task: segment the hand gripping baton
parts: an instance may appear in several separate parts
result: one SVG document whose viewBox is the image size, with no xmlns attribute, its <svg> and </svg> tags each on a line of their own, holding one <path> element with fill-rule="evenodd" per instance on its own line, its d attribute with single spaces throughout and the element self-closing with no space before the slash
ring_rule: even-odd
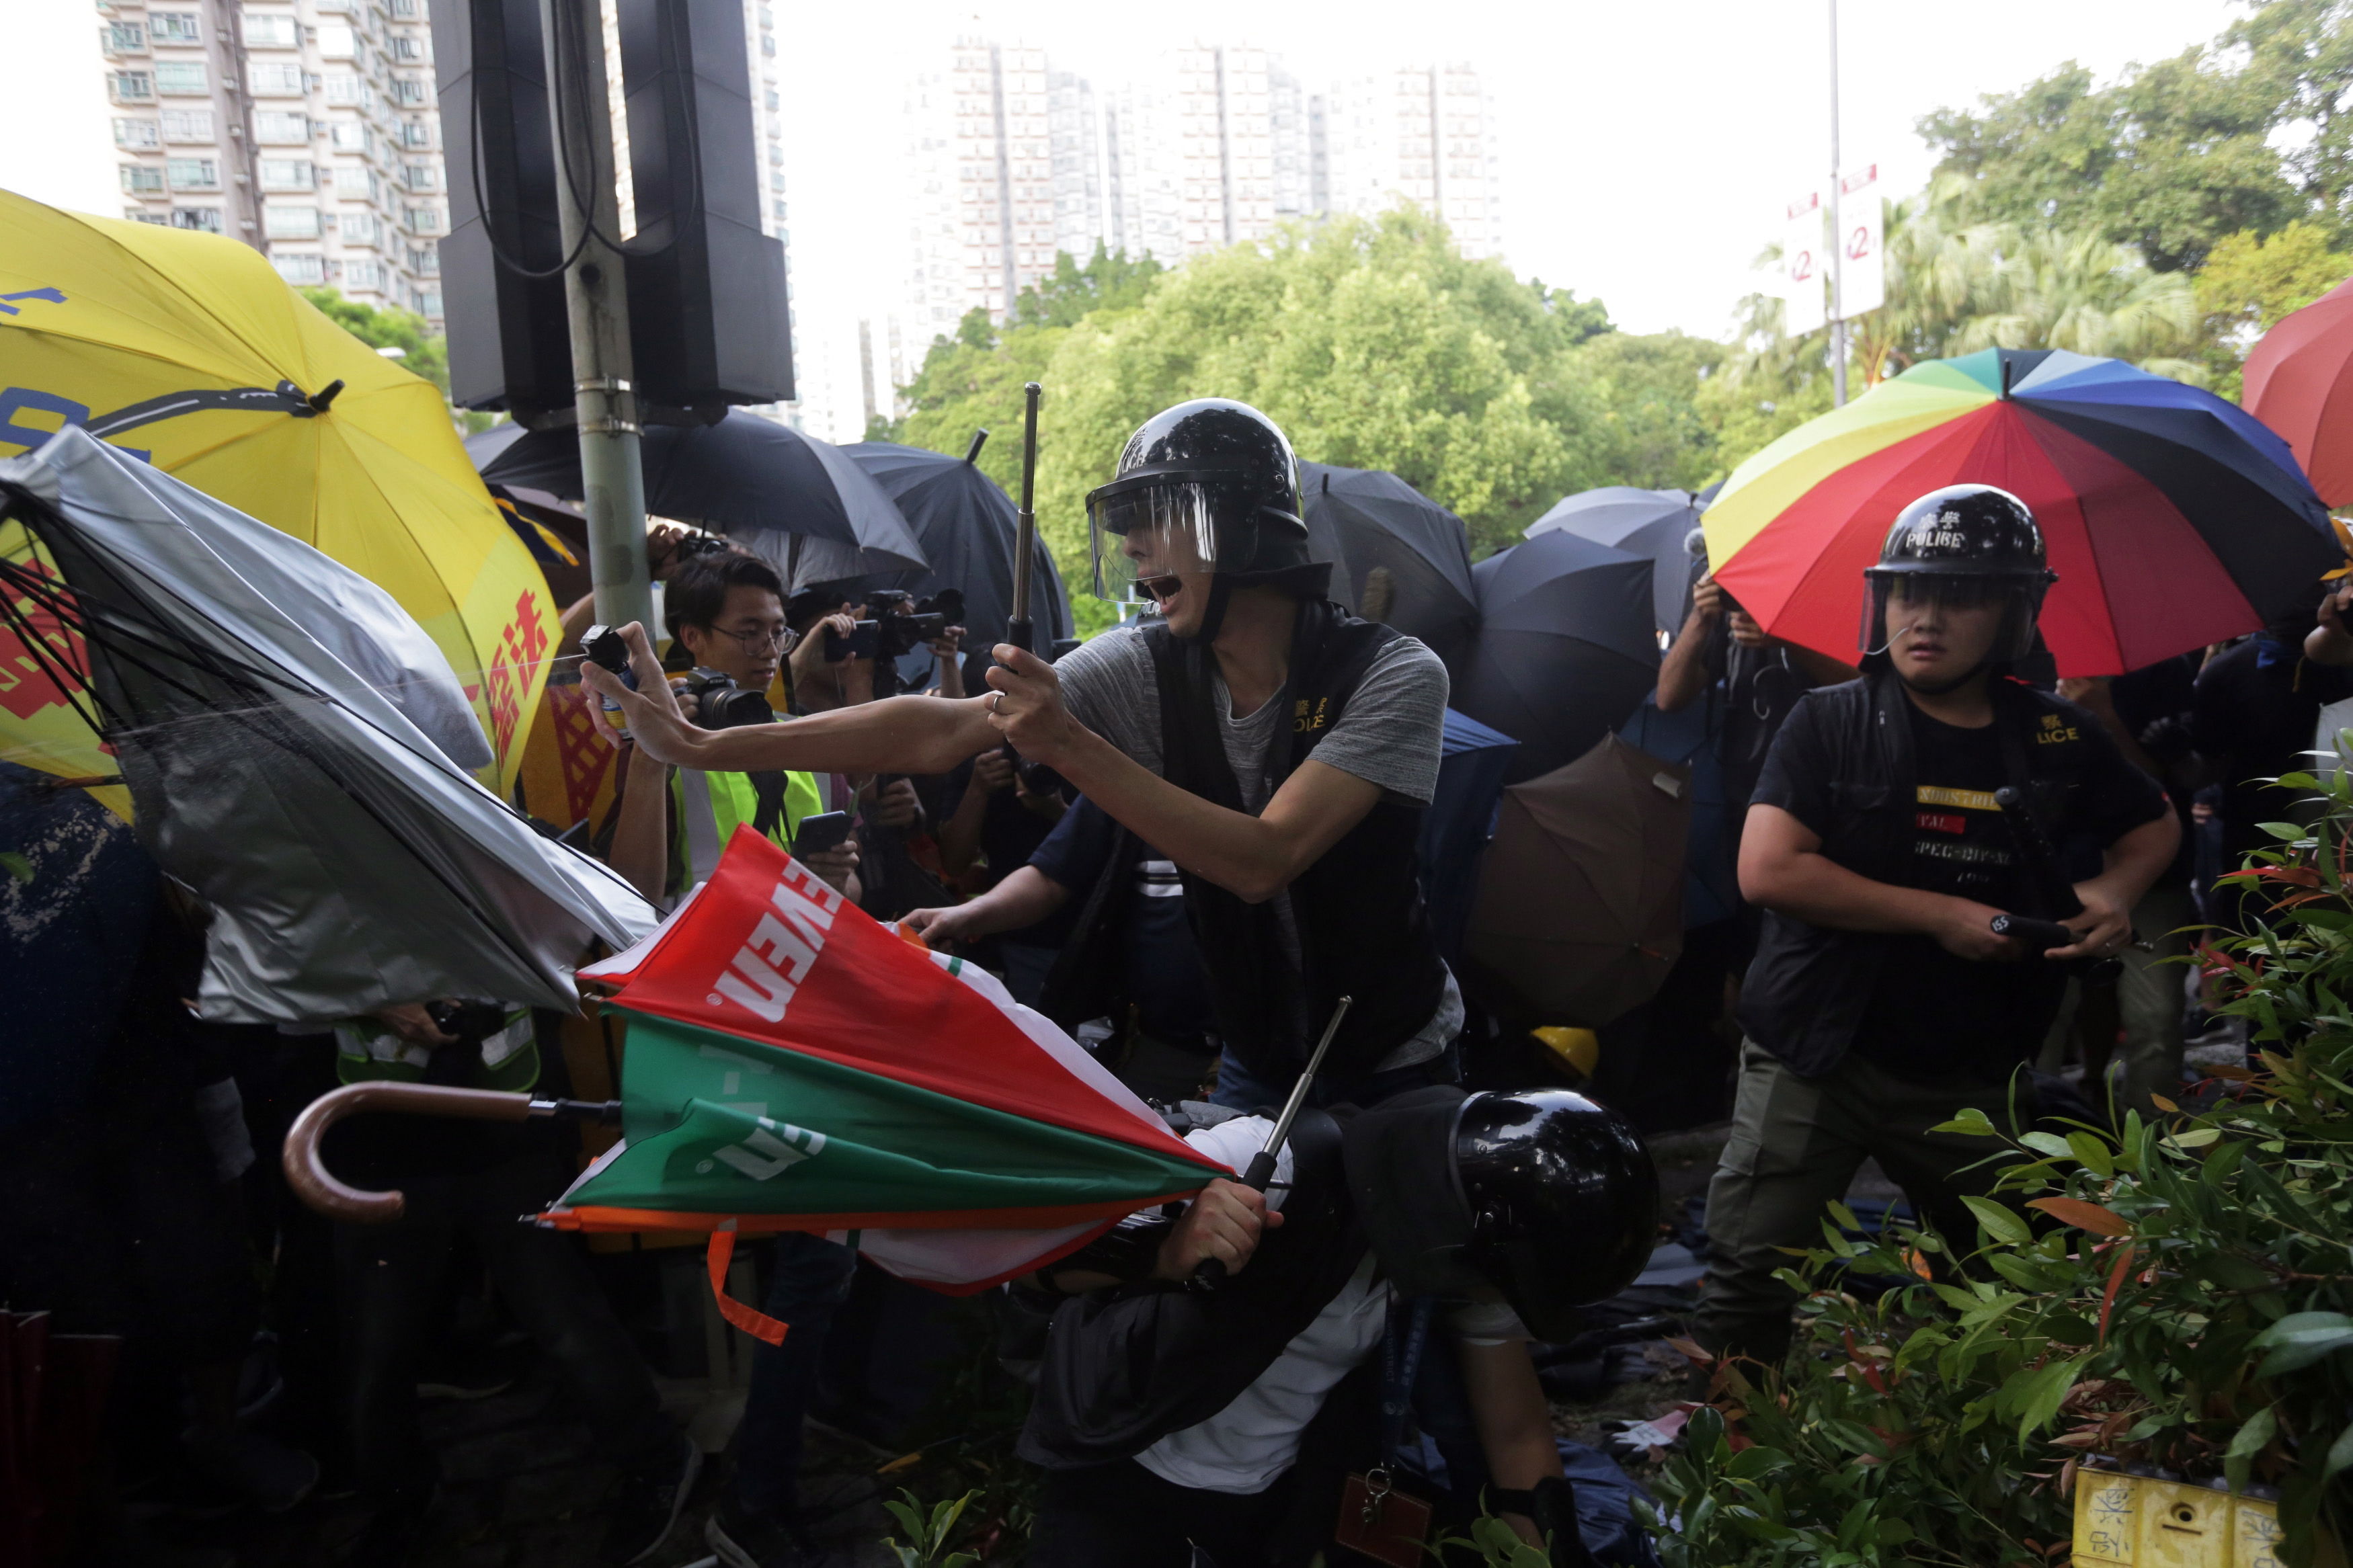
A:
<svg viewBox="0 0 2353 1568">
<path fill-rule="evenodd" d="M 1280 1153 L 1321 1065 L 1354 998 L 1345 995 L 1339 998 L 1320 1040 L 1282 1109 L 1262 1149 L 1254 1155 L 1240 1179 L 1243 1184 L 1262 1193 L 1272 1184 Z M 1202 1258 L 1186 1282 L 1187 1290 L 1203 1291 L 1214 1289 L 1227 1279 L 1229 1271 L 1221 1258 Z"/>
</svg>

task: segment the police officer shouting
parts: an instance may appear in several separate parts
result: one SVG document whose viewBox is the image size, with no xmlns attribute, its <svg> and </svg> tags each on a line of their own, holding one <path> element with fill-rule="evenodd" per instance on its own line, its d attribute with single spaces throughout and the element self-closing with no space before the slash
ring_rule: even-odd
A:
<svg viewBox="0 0 2353 1568">
<path fill-rule="evenodd" d="M 1777 1361 L 1789 1344 L 1792 1294 L 1772 1277 L 1873 1157 L 1960 1251 L 1975 1233 L 1957 1173 L 1985 1157 L 1983 1142 L 1928 1131 L 1968 1107 L 2007 1120 L 2012 1073 L 2038 1047 L 2062 999 L 2069 961 L 2112 955 L 2132 939 L 2128 911 L 2172 858 L 2179 829 L 2158 784 L 2126 762 L 2099 723 L 2083 710 L 2009 677 L 2031 649 L 2050 574 L 2040 531 L 2023 502 L 1993 487 L 1964 485 L 1932 492 L 1902 510 L 1867 580 L 1862 679 L 1804 696 L 1774 743 L 1749 809 L 1738 862 L 1743 893 L 1768 911 L 1737 1015 L 1746 1033 L 1734 1129 L 1709 1192 L 1711 1267 L 1694 1331 L 1707 1348 Z M 1999 912 L 2038 913 L 2035 881 L 1994 795 L 2019 789 L 2064 861 L 2083 911 L 2064 920 L 2075 941 L 2038 953 L 1990 929 Z"/>
<path fill-rule="evenodd" d="M 651 649 L 631 633 L 643 696 L 592 668 L 583 679 L 622 705 L 641 748 L 662 759 L 702 769 L 808 768 L 816 771 L 938 773 L 1008 739 L 1024 758 L 1045 763 L 1178 866 L 1227 1053 L 1218 1097 L 1248 1107 L 1280 1101 L 1340 995 L 1355 998 L 1316 1086 L 1319 1100 L 1368 1103 L 1398 1089 L 1451 1079 L 1461 1000 L 1431 940 L 1416 879 L 1415 834 L 1437 777 L 1448 679 L 1437 658 L 1415 639 L 1352 617 L 1324 597 L 1331 566 L 1310 561 L 1293 454 L 1280 429 L 1240 403 L 1204 398 L 1151 418 L 1125 444 L 1113 479 L 1088 498 L 1099 595 L 1115 598 L 1129 582 L 1158 604 L 1159 623 L 1104 633 L 1055 664 L 1003 644 L 985 697 L 965 700 L 909 697 L 776 725 L 709 733 L 681 721 L 651 670 Z"/>
</svg>

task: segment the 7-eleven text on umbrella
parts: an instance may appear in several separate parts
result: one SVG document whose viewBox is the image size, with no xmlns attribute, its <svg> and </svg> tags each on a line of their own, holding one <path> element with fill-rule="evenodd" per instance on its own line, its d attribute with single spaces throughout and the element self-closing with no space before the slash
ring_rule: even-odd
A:
<svg viewBox="0 0 2353 1568">
<path fill-rule="evenodd" d="M 781 1019 L 794 994 L 817 962 L 841 896 L 795 863 L 771 891 L 775 913 L 764 911 L 744 945 L 714 983 L 711 1004 L 733 1001 L 770 1025 Z"/>
</svg>

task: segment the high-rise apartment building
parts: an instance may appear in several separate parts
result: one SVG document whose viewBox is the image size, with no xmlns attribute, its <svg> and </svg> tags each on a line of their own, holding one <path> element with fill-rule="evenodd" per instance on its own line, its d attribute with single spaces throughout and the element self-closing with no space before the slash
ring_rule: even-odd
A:
<svg viewBox="0 0 2353 1568">
<path fill-rule="evenodd" d="M 417 311 L 438 327 L 441 310 L 438 241 L 449 226 L 425 0 L 100 0 L 98 30 L 111 110 L 125 218 L 227 235 L 260 249 L 290 284 L 329 284 L 353 300 Z"/>
<path fill-rule="evenodd" d="M 1334 89 L 1325 106 L 1323 156 L 1327 187 L 1324 210 L 1371 214 L 1407 201 L 1444 219 L 1464 253 L 1476 258 L 1501 252 L 1503 212 L 1496 116 L 1474 68 L 1459 65 L 1407 68 L 1348 81 Z"/>
<path fill-rule="evenodd" d="M 1044 50 L 965 37 L 955 44 L 947 71 L 923 75 L 911 85 L 906 106 L 913 261 L 909 292 L 911 310 L 923 339 L 953 331 L 962 314 L 977 304 L 1001 320 L 1022 288 L 1052 269 L 1057 250 L 1069 248 L 1102 196 L 1090 194 L 1084 142 L 1094 122 L 1091 89 L 1073 79 L 1051 81 Z"/>
</svg>

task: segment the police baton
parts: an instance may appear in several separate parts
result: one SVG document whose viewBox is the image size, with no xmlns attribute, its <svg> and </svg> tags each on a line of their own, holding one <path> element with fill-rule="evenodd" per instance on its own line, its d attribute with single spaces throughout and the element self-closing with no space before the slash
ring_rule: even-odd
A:
<svg viewBox="0 0 2353 1568">
<path fill-rule="evenodd" d="M 1034 483 L 1038 447 L 1038 421 L 1042 392 L 1040 383 L 1031 382 L 1025 384 L 1025 422 L 1019 503 L 1018 507 L 1010 613 L 1006 640 L 1026 651 L 1036 652 L 1030 605 L 1031 581 L 1035 546 Z"/>
<path fill-rule="evenodd" d="M 1279 1156 L 1321 1065 L 1354 998 L 1345 994 L 1339 998 L 1320 1040 L 1282 1109 L 1263 1147 L 1252 1159 L 1240 1178 L 1241 1184 L 1263 1194 L 1272 1184 Z M 1201 1259 L 1185 1284 L 1187 1290 L 1201 1291 L 1215 1289 L 1229 1273 L 1223 1260 L 1213 1257 Z"/>
</svg>

